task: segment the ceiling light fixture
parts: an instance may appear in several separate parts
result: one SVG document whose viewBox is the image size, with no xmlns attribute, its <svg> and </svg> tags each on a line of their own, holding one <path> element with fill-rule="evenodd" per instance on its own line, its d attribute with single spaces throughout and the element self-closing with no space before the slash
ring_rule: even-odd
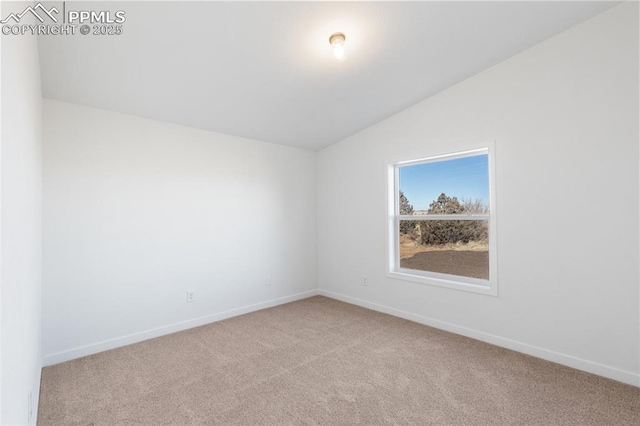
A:
<svg viewBox="0 0 640 426">
<path fill-rule="evenodd" d="M 346 37 L 343 33 L 335 33 L 330 36 L 329 41 L 333 48 L 333 53 L 335 58 L 339 60 L 343 60 L 345 52 L 344 45 Z"/>
</svg>

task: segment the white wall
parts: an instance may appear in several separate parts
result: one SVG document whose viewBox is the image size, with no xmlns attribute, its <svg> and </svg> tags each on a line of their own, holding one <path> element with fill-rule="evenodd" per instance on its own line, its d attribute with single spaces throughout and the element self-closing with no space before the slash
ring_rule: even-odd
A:
<svg viewBox="0 0 640 426">
<path fill-rule="evenodd" d="M 587 21 L 321 152 L 318 160 L 319 284 L 321 293 L 406 317 L 630 383 L 640 384 L 639 352 L 638 123 L 638 4 L 625 4 Z M 496 140 L 499 296 L 494 297 L 386 278 L 385 248 L 387 163 L 417 158 L 488 140 Z M 368 275 L 369 286 L 361 286 L 362 276 Z"/>
<path fill-rule="evenodd" d="M 43 114 L 44 145 L 43 232 L 43 348 L 47 365 L 117 346 L 315 293 L 317 286 L 315 153 L 231 136 L 45 99 Z M 196 302 L 186 303 L 186 290 L 195 290 Z M 272 286 L 264 286 L 266 276 L 271 278 Z"/>
<path fill-rule="evenodd" d="M 41 365 L 41 123 L 41 96 L 39 62 L 36 37 L 27 36 L 2 36 L 2 63 L 1 94 L 2 114 L 0 179 L 1 183 L 1 230 L 0 234 L 1 254 L 1 303 L 1 395 L 0 423 L 9 425 L 28 424 L 27 394 L 32 391 L 32 424 L 35 424 Z M 7 13 L 14 8 L 5 4 L 2 12 Z M 13 4 L 17 10 L 24 9 L 24 4 Z"/>
</svg>

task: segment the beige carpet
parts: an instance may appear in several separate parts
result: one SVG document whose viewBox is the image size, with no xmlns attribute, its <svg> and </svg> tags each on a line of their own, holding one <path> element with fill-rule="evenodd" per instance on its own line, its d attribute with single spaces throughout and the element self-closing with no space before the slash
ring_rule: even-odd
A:
<svg viewBox="0 0 640 426">
<path fill-rule="evenodd" d="M 38 425 L 165 425 L 215 424 L 264 425 L 280 424 L 301 425 L 406 424 L 427 425 L 640 425 L 640 389 L 466 338 L 322 297 L 315 297 L 49 367 L 43 369 Z"/>
</svg>

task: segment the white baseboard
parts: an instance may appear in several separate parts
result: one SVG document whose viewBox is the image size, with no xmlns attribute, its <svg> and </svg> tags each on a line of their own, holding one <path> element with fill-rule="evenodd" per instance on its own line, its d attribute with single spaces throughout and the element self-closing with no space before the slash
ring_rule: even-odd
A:
<svg viewBox="0 0 640 426">
<path fill-rule="evenodd" d="M 468 337 L 553 362 L 635 386 L 640 387 L 640 374 L 631 372 L 546 349 L 483 332 L 434 319 L 348 296 L 342 294 L 320 289 L 317 293 L 324 296 L 398 317 L 422 324 Z"/>
<path fill-rule="evenodd" d="M 48 366 L 79 358 L 112 349 L 192 328 L 252 312 L 307 298 L 318 294 L 318 290 L 313 290 L 306 292 L 300 293 L 247 306 L 241 307 L 205 316 L 168 325 L 108 340 L 56 353 L 45 355 L 43 359 L 43 366 Z"/>
</svg>

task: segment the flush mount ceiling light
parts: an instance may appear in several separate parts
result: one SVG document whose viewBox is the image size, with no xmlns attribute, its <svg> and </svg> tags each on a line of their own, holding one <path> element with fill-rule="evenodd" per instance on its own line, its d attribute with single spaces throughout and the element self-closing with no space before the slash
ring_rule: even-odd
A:
<svg viewBox="0 0 640 426">
<path fill-rule="evenodd" d="M 343 60 L 345 52 L 344 45 L 346 37 L 343 33 L 338 33 L 331 34 L 329 41 L 333 48 L 333 53 L 335 58 L 339 60 Z"/>
</svg>

